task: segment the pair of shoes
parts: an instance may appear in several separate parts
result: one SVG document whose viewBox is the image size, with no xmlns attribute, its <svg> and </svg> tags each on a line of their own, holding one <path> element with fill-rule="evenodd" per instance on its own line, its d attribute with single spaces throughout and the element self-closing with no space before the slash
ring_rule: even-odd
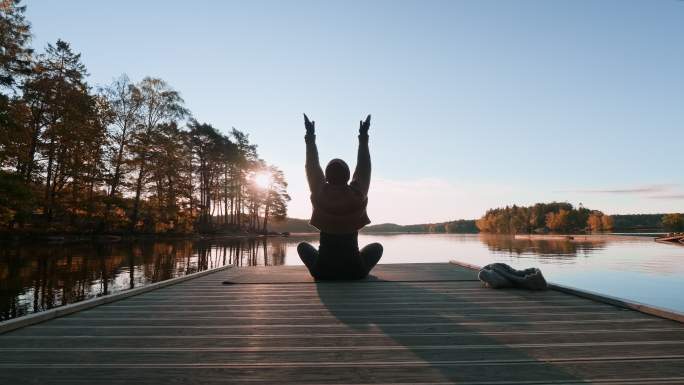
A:
<svg viewBox="0 0 684 385">
<path fill-rule="evenodd" d="M 542 274 L 540 269 L 536 268 L 533 268 L 524 270 L 525 274 L 519 283 L 520 287 L 525 288 L 531 290 L 546 290 L 548 286 L 546 281 Z"/>
<path fill-rule="evenodd" d="M 488 287 L 496 289 L 502 288 L 513 287 L 513 283 L 505 277 L 500 274 L 492 269 L 488 269 L 484 268 L 479 271 L 478 275 L 478 279 L 484 283 L 485 287 Z"/>
<path fill-rule="evenodd" d="M 530 268 L 523 270 L 517 270 L 506 264 L 500 263 L 495 263 L 484 266 L 480 271 L 478 275 L 479 279 L 484 282 L 486 286 L 494 288 L 517 287 L 532 290 L 543 290 L 547 289 L 547 283 L 541 272 L 538 268 Z"/>
</svg>

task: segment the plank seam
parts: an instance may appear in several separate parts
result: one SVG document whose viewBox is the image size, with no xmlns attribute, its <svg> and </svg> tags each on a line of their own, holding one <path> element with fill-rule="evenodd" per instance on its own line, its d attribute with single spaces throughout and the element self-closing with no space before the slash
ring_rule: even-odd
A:
<svg viewBox="0 0 684 385">
<path fill-rule="evenodd" d="M 534 358 L 524 359 L 482 360 L 477 361 L 467 360 L 439 361 L 387 361 L 333 362 L 327 361 L 309 362 L 270 362 L 248 363 L 198 363 L 176 362 L 154 363 L 156 364 L 127 362 L 123 363 L 61 363 L 57 364 L 41 363 L 0 363 L 0 368 L 132 368 L 262 368 L 278 368 L 335 367 L 339 368 L 350 367 L 396 367 L 400 366 L 413 367 L 477 366 L 530 365 L 544 365 L 556 363 L 601 364 L 607 363 L 684 361 L 684 355 L 668 355 L 666 356 L 647 356 L 627 357 L 621 356 L 597 357 L 556 358 L 538 359 Z"/>
</svg>

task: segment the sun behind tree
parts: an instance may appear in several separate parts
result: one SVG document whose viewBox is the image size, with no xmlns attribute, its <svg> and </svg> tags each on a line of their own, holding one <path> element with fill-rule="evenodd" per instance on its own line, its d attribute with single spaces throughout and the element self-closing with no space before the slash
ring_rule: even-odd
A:
<svg viewBox="0 0 684 385">
<path fill-rule="evenodd" d="M 272 181 L 272 176 L 269 172 L 263 171 L 265 172 L 259 172 L 255 174 L 254 175 L 252 179 L 253 183 L 258 187 L 261 189 L 268 189 L 271 185 Z"/>
</svg>

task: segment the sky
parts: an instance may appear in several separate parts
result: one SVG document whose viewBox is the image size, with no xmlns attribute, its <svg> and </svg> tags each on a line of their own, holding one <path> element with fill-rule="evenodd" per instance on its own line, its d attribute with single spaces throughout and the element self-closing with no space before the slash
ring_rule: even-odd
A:
<svg viewBox="0 0 684 385">
<path fill-rule="evenodd" d="M 181 93 L 194 118 L 227 133 L 233 126 L 248 133 L 264 160 L 281 168 L 290 182 L 290 217 L 307 218 L 311 210 L 304 172 L 303 112 L 316 121 L 318 146 L 323 168 L 329 159 L 341 157 L 354 167 L 359 120 L 372 113 L 370 140 L 373 169 L 368 212 L 373 223 L 421 223 L 480 217 L 488 208 L 551 201 L 567 201 L 610 214 L 684 212 L 684 135 L 684 1 L 675 0 L 365 1 L 118 1 L 34 0 L 27 3 L 27 17 L 32 22 L 33 46 L 39 51 L 59 38 L 70 42 L 88 68 L 90 85 L 104 85 L 125 72 L 134 82 L 146 76 L 161 77 Z"/>
</svg>

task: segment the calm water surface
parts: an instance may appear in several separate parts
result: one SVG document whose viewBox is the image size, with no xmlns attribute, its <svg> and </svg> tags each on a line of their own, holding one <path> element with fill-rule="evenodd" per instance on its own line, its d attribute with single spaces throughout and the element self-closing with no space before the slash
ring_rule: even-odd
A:
<svg viewBox="0 0 684 385">
<path fill-rule="evenodd" d="M 204 270 L 227 265 L 243 266 L 264 265 L 301 265 L 295 247 L 302 239 L 317 245 L 317 236 L 297 237 L 213 242 L 185 241 L 60 244 L 0 245 L 0 319 L 7 319 Z M 361 235 L 359 241 L 361 245 L 373 242 L 383 243 L 385 250 L 381 263 L 446 262 L 453 259 L 481 266 L 493 262 L 504 262 L 518 268 L 538 266 L 550 281 L 684 312 L 684 247 L 655 243 L 651 237 L 623 236 L 579 236 L 574 240 L 535 240 L 498 236 L 446 234 L 435 235 L 415 234 Z"/>
</svg>

